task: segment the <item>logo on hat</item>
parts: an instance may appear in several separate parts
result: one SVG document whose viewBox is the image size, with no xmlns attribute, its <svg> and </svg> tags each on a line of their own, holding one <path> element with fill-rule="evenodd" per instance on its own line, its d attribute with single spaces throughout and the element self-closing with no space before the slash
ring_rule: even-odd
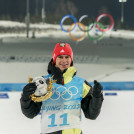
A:
<svg viewBox="0 0 134 134">
<path fill-rule="evenodd" d="M 65 51 L 63 49 L 59 52 L 61 53 L 64 53 Z"/>
<path fill-rule="evenodd" d="M 52 55 L 53 59 L 54 64 L 55 63 L 57 56 L 65 54 L 63 55 L 69 55 L 71 58 L 71 63 L 73 60 L 73 52 L 69 44 L 67 43 L 57 43 L 55 47 Z"/>
</svg>

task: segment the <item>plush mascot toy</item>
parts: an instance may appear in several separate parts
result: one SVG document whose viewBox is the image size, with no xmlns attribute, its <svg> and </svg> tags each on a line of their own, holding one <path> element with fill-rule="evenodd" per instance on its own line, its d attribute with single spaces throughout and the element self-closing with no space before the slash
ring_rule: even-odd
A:
<svg viewBox="0 0 134 134">
<path fill-rule="evenodd" d="M 50 77 L 50 78 L 46 80 L 44 77 L 38 76 L 40 77 L 30 78 L 29 79 L 29 83 L 31 83 L 31 82 L 36 84 L 37 88 L 33 94 L 31 95 L 31 99 L 35 102 L 41 102 L 45 100 L 46 100 L 52 96 L 52 92 L 53 84 L 51 83 L 56 82 L 56 80 L 52 80 L 52 77 Z M 48 80 L 48 84 L 46 84 L 46 81 Z"/>
</svg>

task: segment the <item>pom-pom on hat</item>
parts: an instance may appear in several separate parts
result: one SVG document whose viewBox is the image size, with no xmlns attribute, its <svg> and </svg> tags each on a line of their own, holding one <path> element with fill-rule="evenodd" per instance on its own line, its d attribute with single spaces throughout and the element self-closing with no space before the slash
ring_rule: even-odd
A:
<svg viewBox="0 0 134 134">
<path fill-rule="evenodd" d="M 73 52 L 69 44 L 67 43 L 57 43 L 55 47 L 52 55 L 53 61 L 55 63 L 57 56 L 62 55 L 69 55 L 71 58 L 71 63 L 73 60 Z"/>
</svg>

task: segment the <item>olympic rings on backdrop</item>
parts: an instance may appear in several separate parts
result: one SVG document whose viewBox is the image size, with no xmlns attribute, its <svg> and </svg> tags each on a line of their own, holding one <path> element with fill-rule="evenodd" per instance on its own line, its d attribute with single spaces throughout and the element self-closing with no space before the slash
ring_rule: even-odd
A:
<svg viewBox="0 0 134 134">
<path fill-rule="evenodd" d="M 88 30 L 87 34 L 89 39 L 90 38 L 92 40 L 99 40 L 103 38 L 104 34 L 105 33 L 101 31 L 97 31 L 95 32 L 96 36 L 92 36 L 90 33 L 90 29 L 93 28 L 91 29 L 96 28 L 97 23 L 99 25 L 101 25 L 99 26 L 103 29 L 104 28 L 102 24 L 98 22 L 94 22 L 96 23 L 91 23 L 88 27 L 87 32 Z"/>
<path fill-rule="evenodd" d="M 107 17 L 110 19 L 111 23 L 109 27 L 105 29 L 100 28 L 100 27 L 97 23 L 96 26 L 100 31 L 104 32 L 108 31 L 112 29 L 114 25 L 114 21 L 112 16 L 108 14 L 105 13 L 100 15 L 96 18 L 96 22 L 98 22 L 102 19 L 101 18 L 106 16 Z"/>
<path fill-rule="evenodd" d="M 73 37 L 71 33 L 72 28 L 75 24 L 74 22 L 69 28 L 69 35 L 72 40 L 76 41 L 80 41 L 84 39 L 86 34 L 86 33 L 87 32 L 83 32 L 83 35 L 81 37 L 77 38 Z M 84 25 L 85 24 L 83 24 L 79 22 L 76 23 L 77 25 L 82 27 L 84 31 L 86 31 L 86 29 Z"/>
<path fill-rule="evenodd" d="M 103 38 L 104 34 L 104 32 L 110 31 L 114 26 L 114 20 L 112 16 L 108 14 L 104 13 L 100 15 L 96 18 L 96 22 L 94 23 L 89 24 L 89 27 L 88 25 L 87 30 L 84 24 L 82 22 L 83 19 L 87 17 L 88 17 L 88 15 L 84 15 L 80 17 L 79 21 L 78 23 L 75 17 L 71 15 L 67 15 L 63 16 L 60 22 L 61 30 L 65 32 L 69 32 L 69 35 L 72 40 L 76 41 L 80 41 L 84 39 L 86 35 L 86 31 L 89 39 L 90 38 L 92 40 L 99 40 Z M 77 26 L 78 26 L 80 30 L 84 32 L 84 33 L 81 37 L 77 38 L 74 38 L 71 33 L 71 32 L 75 30 Z M 69 28 L 69 30 L 65 30 L 63 27 L 63 23 L 67 18 L 71 18 L 74 22 Z M 99 21 L 104 17 L 108 17 L 110 20 L 110 26 L 106 28 L 104 28 L 103 23 L 102 25 Z M 91 33 L 88 33 L 93 29 L 97 29 L 95 31 L 95 36 L 94 38 L 91 34 L 90 36 Z"/>
<path fill-rule="evenodd" d="M 79 22 L 81 23 L 83 19 L 88 17 L 88 15 L 84 15 L 80 17 Z M 79 29 L 82 31 L 87 32 L 87 30 L 83 30 L 78 24 Z"/>
<path fill-rule="evenodd" d="M 72 18 L 75 24 L 71 31 L 73 31 L 75 28 L 77 24 L 76 25 L 77 21 L 76 18 L 74 16 L 70 15 L 67 15 L 63 16 L 63 17 L 60 22 L 60 24 L 62 31 L 66 32 L 70 32 L 66 30 L 65 30 L 62 25 L 65 20 L 65 19 L 70 18 Z"/>
</svg>

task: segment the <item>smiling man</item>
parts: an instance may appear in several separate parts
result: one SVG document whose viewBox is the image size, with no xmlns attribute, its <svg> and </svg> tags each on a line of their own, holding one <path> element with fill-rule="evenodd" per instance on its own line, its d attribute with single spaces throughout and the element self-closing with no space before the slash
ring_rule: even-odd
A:
<svg viewBox="0 0 134 134">
<path fill-rule="evenodd" d="M 56 45 L 54 51 L 53 52 L 53 56 L 52 54 L 53 58 L 53 61 L 56 65 L 56 67 L 59 67 L 62 72 L 66 69 L 70 67 L 73 59 L 73 53 L 71 48 L 69 44 L 65 43 L 67 44 L 63 43 L 59 43 L 61 44 Z"/>
<path fill-rule="evenodd" d="M 70 67 L 71 63 L 71 57 L 68 55 L 59 55 L 58 57 L 57 55 L 56 61 L 56 65 L 55 66 L 59 68 L 60 68 L 60 69 L 62 72 L 66 69 Z"/>
<path fill-rule="evenodd" d="M 33 102 L 29 96 L 34 93 L 37 88 L 37 87 L 34 83 L 30 83 L 25 86 L 23 90 L 23 93 L 21 99 L 21 106 L 23 114 L 29 118 L 32 118 L 36 116 L 40 111 L 42 108 L 41 123 L 41 134 L 82 134 L 82 131 L 80 127 L 81 119 L 81 109 L 82 109 L 86 118 L 91 119 L 93 120 L 97 118 L 100 112 L 103 100 L 102 87 L 100 83 L 95 80 L 93 88 L 91 86 L 86 80 L 80 77 L 76 76 L 76 70 L 74 66 L 73 65 L 73 52 L 69 44 L 67 43 L 57 43 L 54 49 L 52 56 L 52 58 L 48 65 L 48 71 L 49 75 L 43 77 L 45 78 L 49 78 L 53 76 L 53 79 L 57 80 L 56 81 L 56 83 L 53 83 L 53 88 L 52 92 L 53 92 L 52 96 L 48 99 L 41 102 Z M 89 125 L 90 128 L 90 124 L 85 124 Z"/>
</svg>

